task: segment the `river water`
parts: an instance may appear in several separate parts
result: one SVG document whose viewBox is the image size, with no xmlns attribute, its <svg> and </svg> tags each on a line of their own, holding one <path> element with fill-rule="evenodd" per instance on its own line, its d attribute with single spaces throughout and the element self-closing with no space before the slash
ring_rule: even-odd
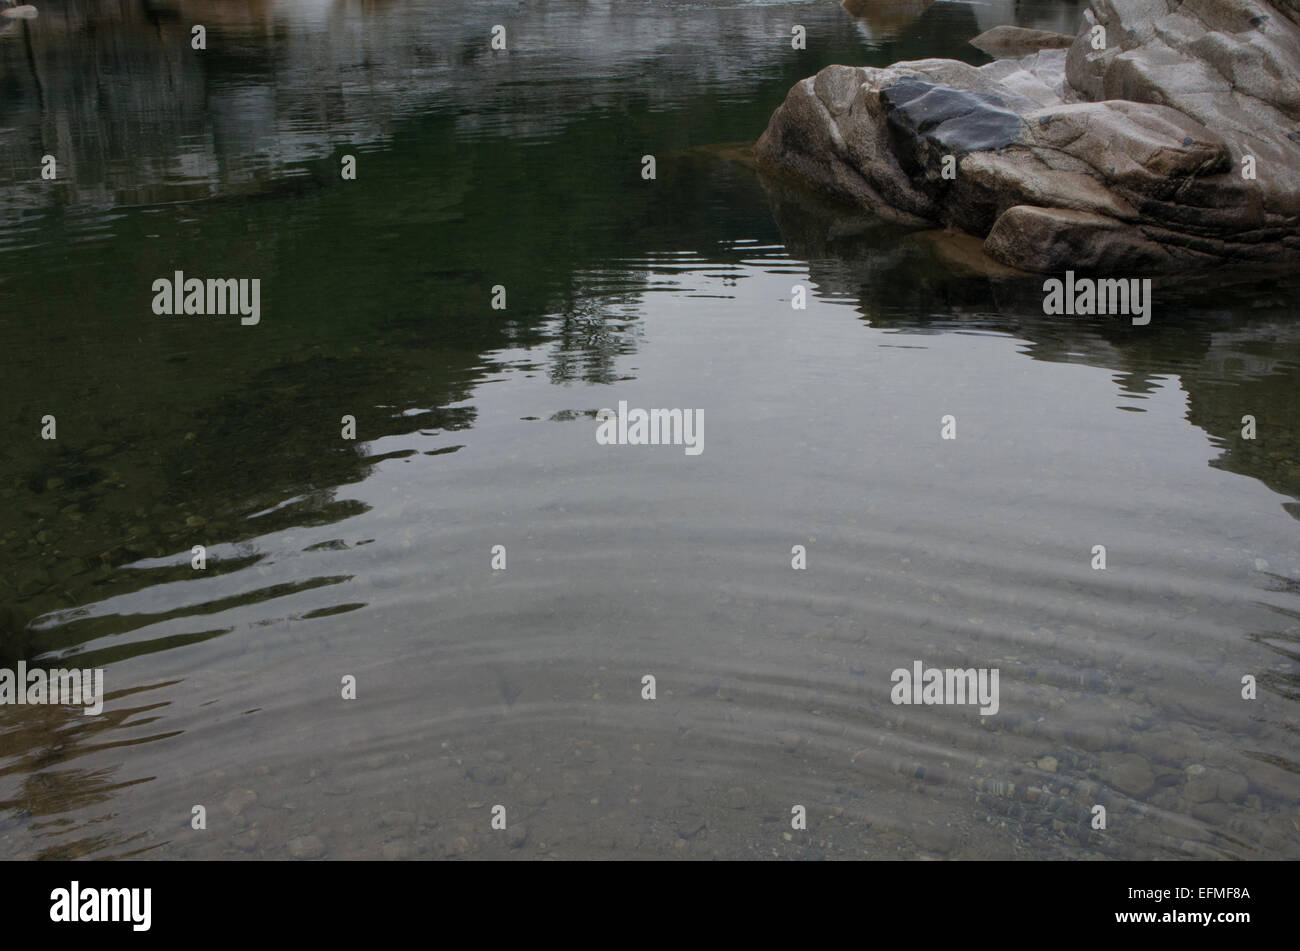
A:
<svg viewBox="0 0 1300 951">
<path fill-rule="evenodd" d="M 963 264 L 964 247 L 833 208 L 754 172 L 748 149 L 792 84 L 830 63 L 877 65 L 935 55 L 986 61 L 966 40 L 1003 21 L 1073 32 L 1081 7 L 1072 3 L 838 3 L 420 0 L 124 4 L 55 1 L 0 36 L 0 656 L 105 671 L 103 713 L 53 705 L 0 707 L 0 857 L 299 857 L 1300 858 L 1300 523 L 1300 343 L 1295 280 L 1247 273 L 1157 281 L 1152 321 L 1043 317 L 1041 279 L 980 274 Z M 174 274 L 261 280 L 261 321 L 154 315 L 152 282 Z M 702 409 L 704 449 L 597 444 L 597 410 L 618 406 Z M 892 671 L 923 666 L 999 670 L 999 708 L 891 703 Z M 791 25 L 807 28 L 807 50 L 791 49 Z M 192 25 L 205 25 L 207 49 L 191 49 Z M 494 24 L 506 26 L 506 51 L 490 48 Z"/>
</svg>

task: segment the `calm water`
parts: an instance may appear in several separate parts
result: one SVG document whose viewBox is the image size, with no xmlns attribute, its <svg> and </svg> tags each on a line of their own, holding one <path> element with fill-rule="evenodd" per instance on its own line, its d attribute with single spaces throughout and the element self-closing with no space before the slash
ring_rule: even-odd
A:
<svg viewBox="0 0 1300 951">
<path fill-rule="evenodd" d="M 1158 283 L 1152 325 L 1041 316 L 1041 280 L 976 276 L 936 245 L 758 178 L 745 152 L 793 83 L 824 65 L 946 56 L 985 61 L 965 40 L 1002 21 L 1073 31 L 1077 3 L 871 3 L 858 19 L 833 2 L 336 2 L 126 5 L 52 2 L 0 40 L 0 656 L 104 669 L 109 697 L 99 717 L 58 706 L 0 708 L 0 857 L 98 857 L 1300 857 L 1300 545 L 1300 283 L 1249 274 Z M 261 278 L 262 322 L 153 316 L 151 284 L 174 273 Z M 890 673 L 914 663 L 1000 669 L 1000 711 L 892 705 Z M 704 409 L 704 451 L 595 444 L 595 411 L 616 404 Z M 189 49 L 190 24 L 207 25 L 208 51 Z M 507 25 L 508 53 L 488 48 L 493 24 Z M 789 49 L 791 23 L 808 28 L 808 51 Z M 39 178 L 45 153 L 59 159 L 57 183 Z M 792 805 L 807 806 L 808 831 L 790 830 Z M 57 417 L 57 441 L 38 438 L 43 415 Z M 794 283 L 809 287 L 807 310 L 790 307 Z M 357 156 L 357 180 L 340 179 L 342 155 Z M 340 439 L 342 415 L 356 416 L 358 440 Z M 1240 699 L 1244 674 L 1258 678 L 1258 700 Z M 957 417 L 957 440 L 939 439 L 944 414 Z M 207 570 L 190 568 L 193 545 L 207 545 Z M 641 179 L 642 155 L 656 155 L 658 179 Z M 489 828 L 495 804 L 507 807 L 507 831 Z M 793 545 L 806 546 L 807 570 L 791 570 Z M 207 807 L 207 830 L 191 829 L 193 806 Z M 1257 418 L 1258 439 L 1240 438 L 1245 414 Z M 1096 803 L 1107 806 L 1107 829 L 1090 828 Z M 656 677 L 657 700 L 641 699 L 643 675 Z"/>
</svg>

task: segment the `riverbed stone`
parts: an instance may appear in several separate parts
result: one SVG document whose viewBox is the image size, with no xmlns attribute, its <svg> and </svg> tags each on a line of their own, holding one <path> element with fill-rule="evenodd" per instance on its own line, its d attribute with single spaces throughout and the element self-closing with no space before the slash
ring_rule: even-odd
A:
<svg viewBox="0 0 1300 951">
<path fill-rule="evenodd" d="M 732 787 L 725 792 L 724 802 L 727 807 L 733 809 L 744 809 L 748 807 L 750 800 L 749 794 L 743 787 Z"/>
<path fill-rule="evenodd" d="M 380 827 L 401 830 L 407 830 L 415 827 L 417 819 L 414 813 L 401 810 L 390 810 L 382 814 L 379 819 Z"/>
<path fill-rule="evenodd" d="M 288 844 L 289 854 L 296 859 L 313 859 L 323 857 L 326 851 L 323 841 L 317 835 L 306 835 L 291 840 Z"/>
<path fill-rule="evenodd" d="M 381 849 L 381 855 L 383 859 L 391 861 L 405 860 L 413 858 L 416 853 L 416 848 L 412 842 L 405 840 L 395 840 L 384 843 Z"/>
<path fill-rule="evenodd" d="M 1099 774 L 1102 781 L 1126 795 L 1138 798 L 1145 796 L 1155 786 L 1156 776 L 1145 759 L 1137 754 L 1127 753 L 1112 753 L 1101 756 Z"/>
<path fill-rule="evenodd" d="M 1245 795 L 1249 787 L 1248 780 L 1238 772 L 1216 767 L 1208 767 L 1201 764 L 1194 764 L 1185 769 L 1183 791 L 1186 799 L 1192 803 L 1204 803 L 1218 800 L 1225 803 L 1239 802 Z"/>
<path fill-rule="evenodd" d="M 958 831 L 947 825 L 920 822 L 912 831 L 912 837 L 918 847 L 924 851 L 940 855 L 946 855 L 953 851 L 960 839 Z"/>
<path fill-rule="evenodd" d="M 254 852 L 262 838 L 263 833 L 259 826 L 255 825 L 235 834 L 232 838 L 232 844 L 242 852 Z"/>
<path fill-rule="evenodd" d="M 256 791 L 246 789 L 232 789 L 226 796 L 223 802 L 224 808 L 233 817 L 237 817 L 249 806 L 257 802 L 258 798 Z"/>
</svg>

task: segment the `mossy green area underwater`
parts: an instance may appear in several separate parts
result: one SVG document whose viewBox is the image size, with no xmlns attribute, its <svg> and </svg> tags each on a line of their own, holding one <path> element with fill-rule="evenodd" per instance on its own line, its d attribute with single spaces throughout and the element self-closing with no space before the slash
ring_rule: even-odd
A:
<svg viewBox="0 0 1300 951">
<path fill-rule="evenodd" d="M 1152 322 L 1043 316 L 1041 278 L 979 272 L 959 240 L 910 233 L 758 175 L 748 149 L 792 84 L 831 63 L 877 65 L 937 55 L 986 62 L 967 40 L 1002 21 L 1073 32 L 1079 3 L 878 3 L 856 18 L 834 2 L 436 2 L 122 5 L 54 0 L 0 35 L 0 662 L 104 668 L 107 699 L 98 717 L 68 706 L 0 706 L 0 858 L 623 857 L 1300 858 L 1300 775 L 1295 729 L 1300 680 L 1300 330 L 1294 278 L 1238 272 L 1156 280 Z M 891 704 L 890 672 L 925 665 L 1001 669 L 1000 712 Z M 596 411 L 619 404 L 704 410 L 704 451 L 596 444 Z M 261 280 L 261 318 L 154 315 L 152 282 L 175 274 Z M 191 24 L 206 24 L 207 50 L 190 49 Z M 808 808 L 808 830 L 790 828 L 794 804 Z M 791 49 L 791 25 L 807 28 L 807 50 Z M 493 25 L 506 25 L 507 50 L 490 48 Z M 507 806 L 507 830 L 491 829 L 494 804 Z"/>
</svg>

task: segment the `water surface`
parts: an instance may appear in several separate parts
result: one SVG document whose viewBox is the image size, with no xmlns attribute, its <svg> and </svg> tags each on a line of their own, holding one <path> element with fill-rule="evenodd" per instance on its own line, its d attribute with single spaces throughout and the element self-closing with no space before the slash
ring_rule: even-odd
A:
<svg viewBox="0 0 1300 951">
<path fill-rule="evenodd" d="M 104 667 L 110 697 L 98 718 L 62 706 L 0 708 L 0 856 L 9 857 L 317 857 L 1298 858 L 1296 724 L 1300 646 L 1300 345 L 1294 280 L 1242 274 L 1159 282 L 1152 324 L 1041 316 L 1041 280 L 979 276 L 937 243 L 822 203 L 754 172 L 746 150 L 793 83 L 832 62 L 875 65 L 934 55 L 986 61 L 966 40 L 1001 21 L 1072 31 L 1077 3 L 871 3 L 858 18 L 833 2 L 391 2 L 66 5 L 0 35 L 0 637 L 4 658 Z M 262 322 L 153 316 L 151 284 L 174 273 L 261 278 Z M 890 673 L 913 663 L 1000 669 L 1000 711 L 892 705 Z M 596 411 L 618 404 L 704 410 L 704 450 L 596 445 Z M 190 24 L 207 25 L 208 50 L 189 49 Z M 39 179 L 45 153 L 59 158 L 58 182 Z M 489 49 L 495 23 L 507 25 L 508 52 Z M 790 49 L 791 24 L 808 28 L 808 50 Z M 44 414 L 58 418 L 58 440 L 38 439 Z M 808 807 L 808 831 L 790 830 L 794 804 Z M 357 181 L 340 179 L 342 156 L 357 156 Z M 1240 699 L 1244 674 L 1258 678 L 1258 700 Z M 507 807 L 507 831 L 489 828 L 494 804 Z M 344 414 L 356 417 L 358 440 L 339 438 Z M 807 309 L 791 309 L 793 285 L 809 288 Z M 208 829 L 191 829 L 192 806 L 207 807 Z M 641 179 L 644 154 L 657 156 L 657 180 Z M 507 309 L 491 309 L 492 286 L 507 287 Z M 1091 828 L 1093 805 L 1107 806 L 1107 829 Z M 791 569 L 792 546 L 806 547 L 807 570 Z"/>
</svg>

